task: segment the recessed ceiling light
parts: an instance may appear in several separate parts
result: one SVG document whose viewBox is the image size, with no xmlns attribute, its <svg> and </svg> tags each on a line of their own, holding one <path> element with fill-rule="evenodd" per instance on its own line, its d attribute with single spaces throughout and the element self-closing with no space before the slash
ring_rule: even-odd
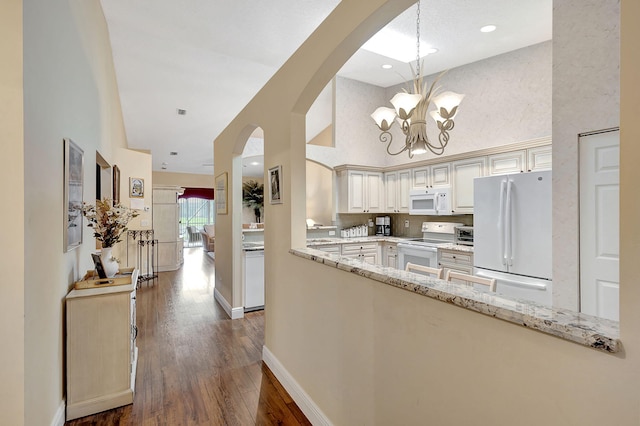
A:
<svg viewBox="0 0 640 426">
<path fill-rule="evenodd" d="M 437 48 L 429 47 L 431 48 L 427 48 L 423 53 L 426 55 L 433 54 L 438 52 L 438 50 Z"/>
<path fill-rule="evenodd" d="M 488 26 L 483 26 L 480 30 L 481 32 L 486 33 L 492 32 L 496 30 L 498 28 L 494 25 L 486 25 Z"/>
<path fill-rule="evenodd" d="M 260 164 L 260 163 L 255 161 L 250 163 L 252 166 L 256 166 Z"/>
<path fill-rule="evenodd" d="M 177 156 L 178 154 L 178 152 L 173 151 L 169 153 L 171 154 L 169 155 L 173 156 Z"/>
<path fill-rule="evenodd" d="M 179 109 L 178 107 L 177 112 L 177 114 L 180 115 L 186 115 L 187 111 L 184 109 Z"/>
<path fill-rule="evenodd" d="M 384 69 L 390 69 L 394 67 L 390 64 L 383 64 L 381 67 Z"/>
</svg>

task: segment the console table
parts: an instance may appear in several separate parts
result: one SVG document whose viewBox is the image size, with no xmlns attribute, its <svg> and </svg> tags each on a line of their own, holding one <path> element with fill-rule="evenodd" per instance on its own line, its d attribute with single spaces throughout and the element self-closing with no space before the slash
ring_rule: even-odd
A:
<svg viewBox="0 0 640 426">
<path fill-rule="evenodd" d="M 116 275 L 115 279 L 101 280 L 91 280 L 90 276 L 76 284 L 66 297 L 66 371 L 67 377 L 66 420 L 70 420 L 128 404 L 133 403 L 138 352 L 136 345 L 137 330 L 136 323 L 136 286 L 138 278 L 138 269 L 130 269 L 125 273 Z"/>
</svg>

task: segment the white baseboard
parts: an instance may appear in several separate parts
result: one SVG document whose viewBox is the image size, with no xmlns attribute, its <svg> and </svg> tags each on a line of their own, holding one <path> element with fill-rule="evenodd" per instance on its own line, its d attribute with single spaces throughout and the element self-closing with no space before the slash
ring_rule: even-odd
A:
<svg viewBox="0 0 640 426">
<path fill-rule="evenodd" d="M 64 426 L 65 421 L 66 401 L 63 399 L 60 404 L 57 410 L 56 411 L 55 415 L 51 422 L 51 426 Z"/>
<path fill-rule="evenodd" d="M 231 319 L 239 319 L 244 317 L 244 308 L 242 307 L 236 308 L 232 308 L 230 304 L 222 295 L 217 288 L 214 288 L 214 297 L 220 304 Z"/>
<path fill-rule="evenodd" d="M 298 383 L 284 367 L 270 350 L 265 346 L 263 346 L 263 360 L 295 402 L 310 422 L 314 425 L 332 426 L 333 424 Z"/>
</svg>

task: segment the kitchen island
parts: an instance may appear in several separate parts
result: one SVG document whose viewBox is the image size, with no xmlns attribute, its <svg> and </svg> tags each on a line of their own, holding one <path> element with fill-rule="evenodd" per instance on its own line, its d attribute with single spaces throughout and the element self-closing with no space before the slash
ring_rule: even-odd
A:
<svg viewBox="0 0 640 426">
<path fill-rule="evenodd" d="M 290 249 L 291 254 L 313 261 L 417 294 L 435 299 L 548 334 L 604 352 L 617 353 L 621 348 L 618 322 L 586 315 L 569 310 L 546 307 L 535 303 L 506 298 L 492 293 L 482 292 L 466 286 L 424 276 L 389 267 L 373 265 L 357 259 L 336 255 L 309 247 L 298 249 Z M 331 241 L 323 241 L 316 244 L 331 244 Z M 314 242 L 309 240 L 308 245 Z"/>
</svg>

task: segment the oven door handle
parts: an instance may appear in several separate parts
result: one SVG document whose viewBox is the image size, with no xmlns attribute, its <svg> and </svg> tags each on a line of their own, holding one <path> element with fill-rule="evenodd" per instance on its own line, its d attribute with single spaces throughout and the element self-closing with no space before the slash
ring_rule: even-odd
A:
<svg viewBox="0 0 640 426">
<path fill-rule="evenodd" d="M 405 243 L 398 243 L 397 246 L 400 250 L 400 248 L 404 248 L 416 250 L 427 251 L 435 253 L 437 252 L 437 247 L 426 246 L 420 245 L 416 245 Z"/>
</svg>

